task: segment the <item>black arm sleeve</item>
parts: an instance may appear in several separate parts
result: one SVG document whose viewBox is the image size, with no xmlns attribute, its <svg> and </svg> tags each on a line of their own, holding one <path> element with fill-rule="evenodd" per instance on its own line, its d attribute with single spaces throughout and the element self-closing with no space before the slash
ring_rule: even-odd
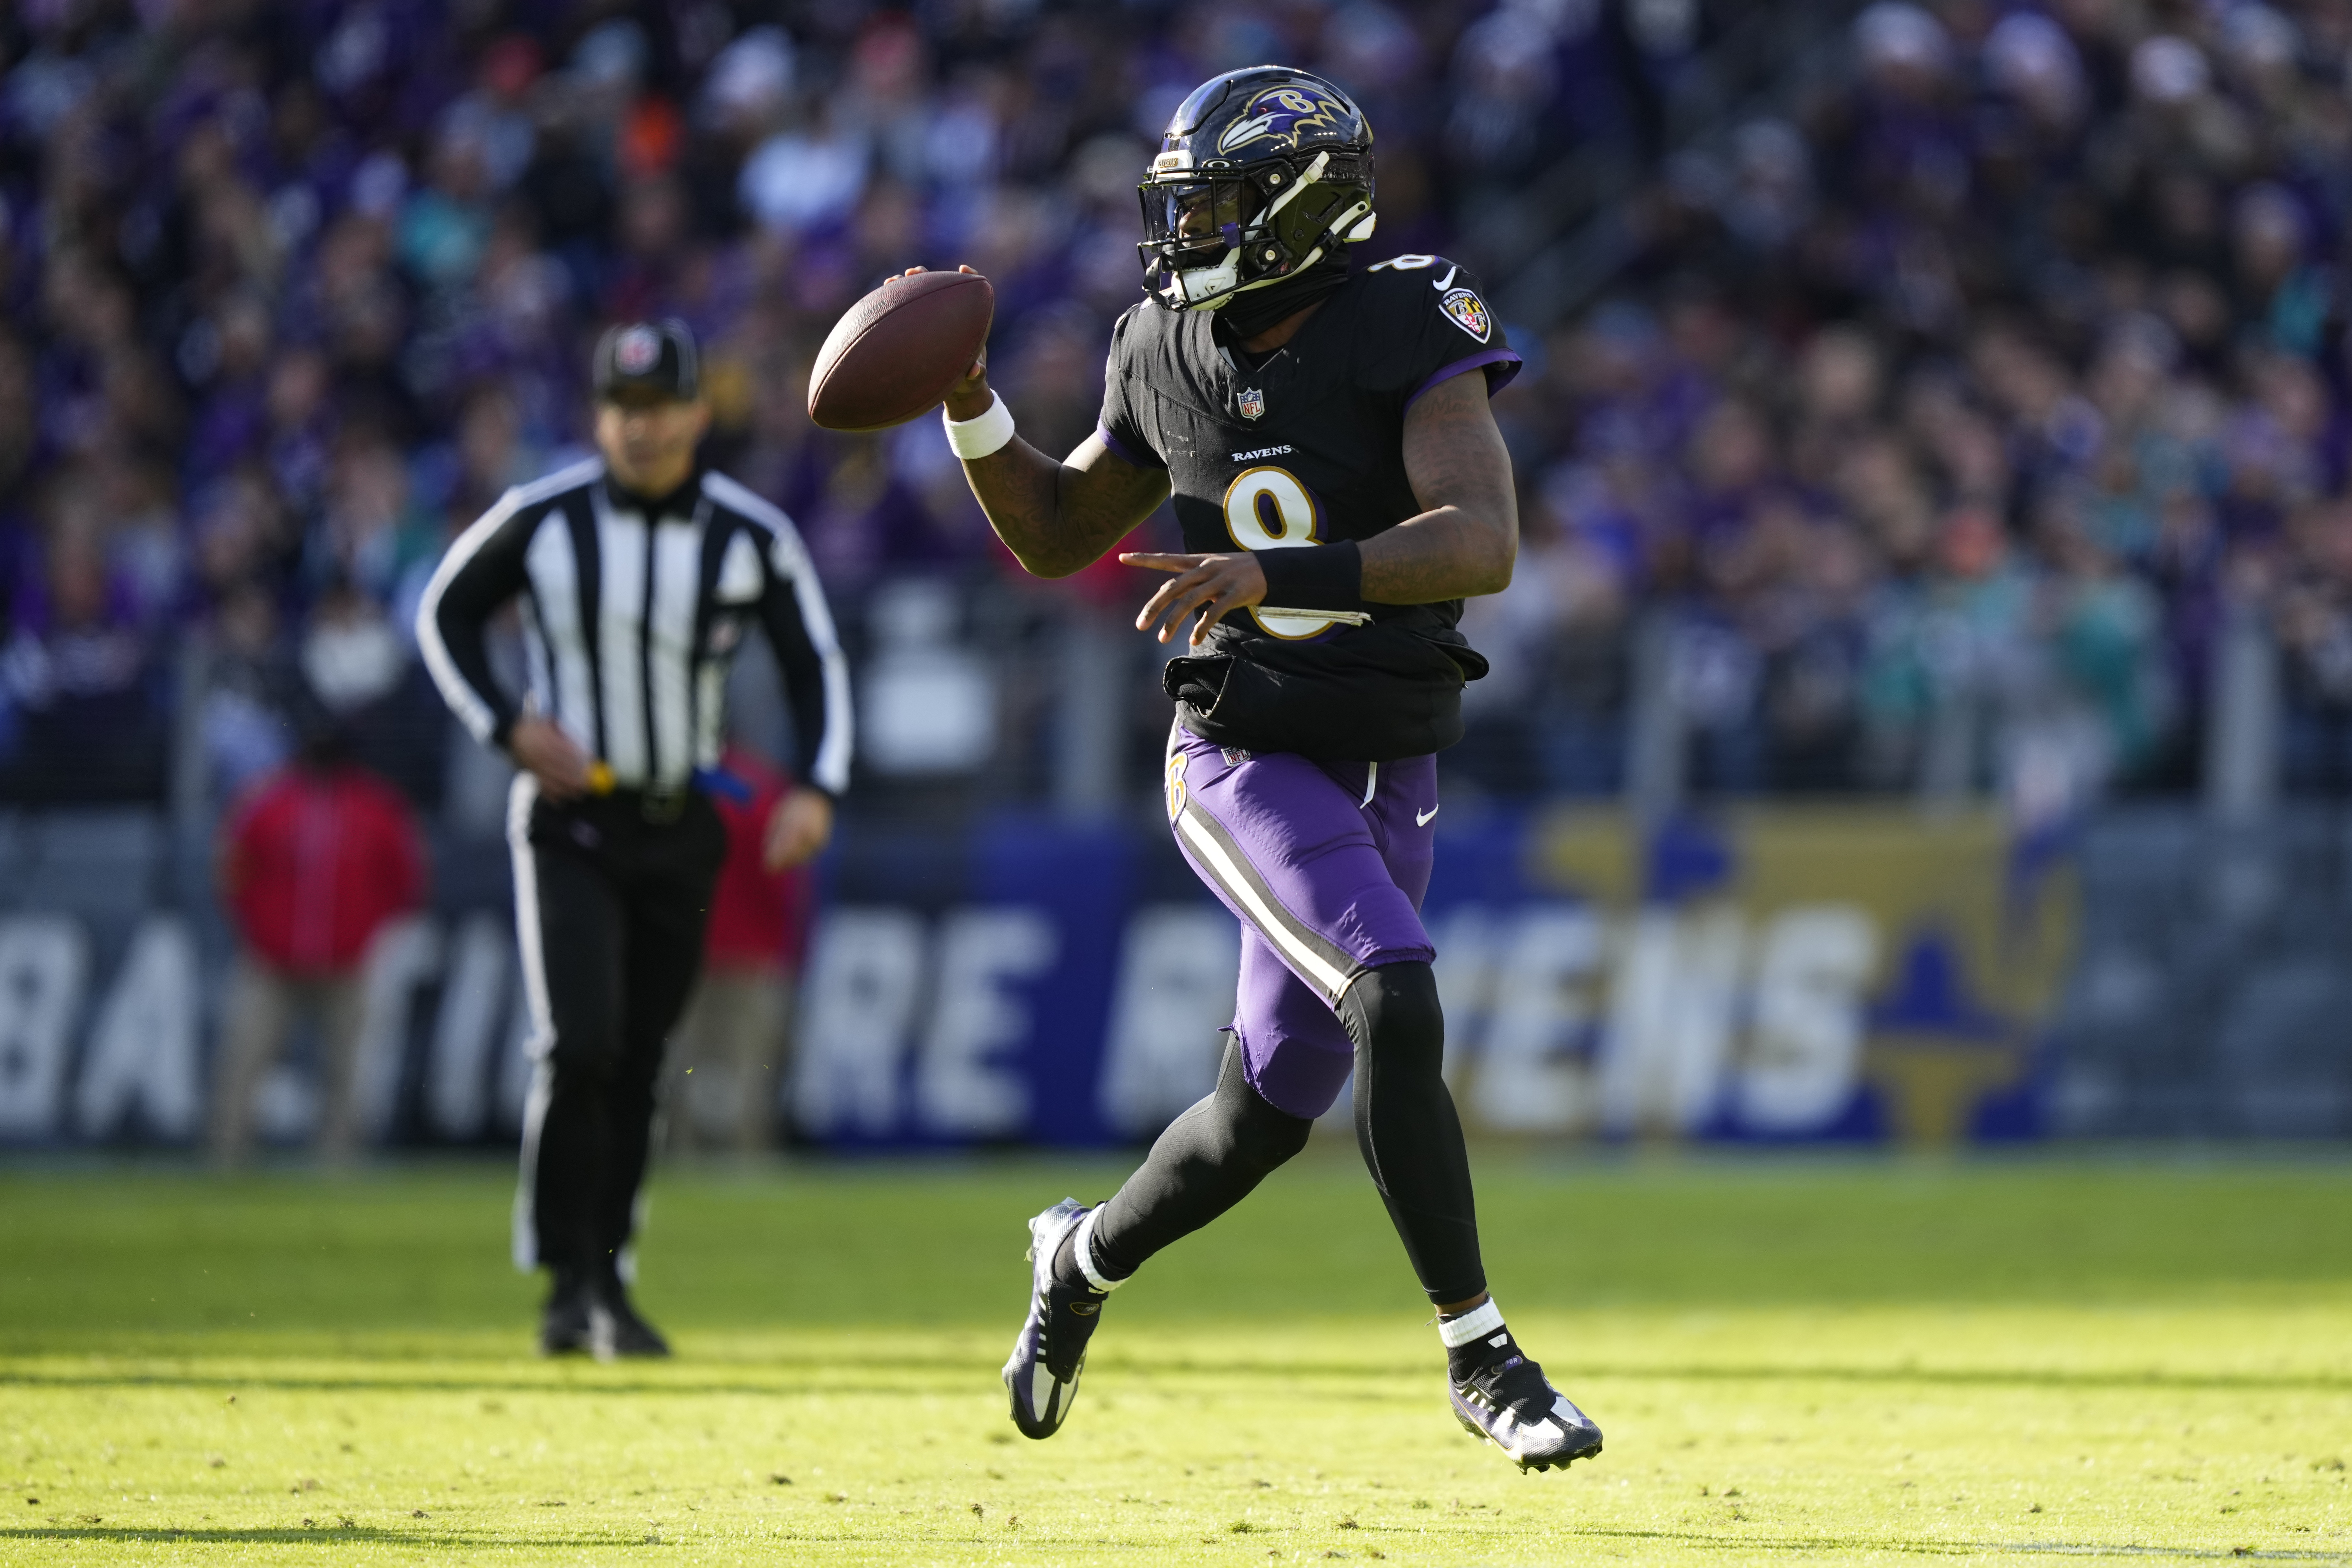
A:
<svg viewBox="0 0 2352 1568">
<path fill-rule="evenodd" d="M 416 634 L 428 670 L 448 706 L 479 742 L 503 746 L 520 713 L 518 703 L 500 687 L 490 669 L 486 635 L 487 621 L 526 586 L 525 551 L 543 509 L 519 506 L 511 494 L 455 540 L 432 577 L 418 607 Z"/>
<path fill-rule="evenodd" d="M 759 607 L 762 625 L 776 657 L 786 698 L 792 709 L 797 748 L 795 773 L 803 783 L 836 798 L 847 789 L 851 757 L 852 724 L 848 672 L 824 593 L 803 543 L 787 524 L 774 528 L 764 555 L 765 582 Z"/>
</svg>

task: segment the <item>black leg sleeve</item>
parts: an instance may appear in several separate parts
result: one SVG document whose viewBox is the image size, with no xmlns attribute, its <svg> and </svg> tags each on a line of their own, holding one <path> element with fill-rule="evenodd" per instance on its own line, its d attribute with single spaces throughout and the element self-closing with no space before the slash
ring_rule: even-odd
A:
<svg viewBox="0 0 2352 1568">
<path fill-rule="evenodd" d="M 1216 1089 L 1177 1118 L 1157 1139 L 1146 1160 L 1107 1204 L 1092 1235 L 1092 1257 L 1108 1279 L 1124 1279 L 1153 1254 L 1216 1218 L 1249 1194 L 1266 1175 L 1305 1148 L 1313 1123 L 1276 1109 L 1247 1082 L 1238 1046 L 1228 1042 Z"/>
<path fill-rule="evenodd" d="M 1353 1110 L 1360 1147 L 1423 1287 L 1433 1303 L 1447 1305 L 1475 1298 L 1486 1290 L 1465 1145 L 1456 1112 L 1443 1076 L 1444 1023 L 1433 971 L 1427 962 L 1387 965 L 1366 972 L 1347 990 L 1338 1010 L 1356 1047 Z"/>
</svg>

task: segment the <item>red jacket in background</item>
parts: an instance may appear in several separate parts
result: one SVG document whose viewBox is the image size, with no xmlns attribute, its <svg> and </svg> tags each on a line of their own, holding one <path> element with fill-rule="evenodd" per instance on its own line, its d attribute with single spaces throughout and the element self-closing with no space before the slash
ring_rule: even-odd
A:
<svg viewBox="0 0 2352 1568">
<path fill-rule="evenodd" d="M 805 865 L 770 874 L 761 864 L 765 828 L 775 807 L 792 789 L 791 780 L 756 755 L 730 747 L 722 759 L 726 769 L 751 788 L 751 799 L 740 802 L 714 793 L 711 799 L 727 829 L 728 853 L 714 892 L 706 943 L 706 963 L 710 969 L 733 971 L 797 969 L 804 945 L 812 900 L 810 873 Z"/>
<path fill-rule="evenodd" d="M 423 856 L 409 805 L 394 789 L 361 769 L 291 767 L 261 780 L 240 802 L 225 831 L 223 894 L 243 939 L 274 967 L 299 973 L 331 973 L 354 968 L 383 924 L 421 904 L 424 889 Z"/>
</svg>

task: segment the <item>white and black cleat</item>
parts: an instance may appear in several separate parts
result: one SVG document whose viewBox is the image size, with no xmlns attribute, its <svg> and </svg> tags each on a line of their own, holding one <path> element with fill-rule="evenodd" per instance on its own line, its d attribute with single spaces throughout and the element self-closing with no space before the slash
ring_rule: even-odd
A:
<svg viewBox="0 0 2352 1568">
<path fill-rule="evenodd" d="M 1602 1451 L 1602 1434 L 1590 1417 L 1549 1385 L 1538 1364 L 1516 1353 L 1499 1364 L 1474 1371 L 1465 1382 L 1448 1382 L 1453 1410 L 1466 1431 L 1496 1446 L 1524 1471 L 1566 1468 L 1572 1460 L 1595 1457 Z"/>
<path fill-rule="evenodd" d="M 1024 1437 L 1042 1440 L 1058 1430 L 1073 1406 L 1088 1342 L 1104 1300 L 1103 1292 L 1064 1287 L 1055 1280 L 1054 1260 L 1064 1240 L 1088 1210 L 1074 1198 L 1066 1198 L 1028 1221 L 1032 1240 L 1026 1256 L 1032 1264 L 1032 1295 L 1027 1315 L 1003 1373 L 1014 1422 Z"/>
</svg>

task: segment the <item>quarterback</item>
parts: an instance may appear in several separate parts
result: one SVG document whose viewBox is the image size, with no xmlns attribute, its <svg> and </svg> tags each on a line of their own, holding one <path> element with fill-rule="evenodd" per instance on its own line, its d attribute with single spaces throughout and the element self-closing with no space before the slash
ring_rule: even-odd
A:
<svg viewBox="0 0 2352 1568">
<path fill-rule="evenodd" d="M 1444 1030 L 1420 905 L 1430 878 L 1438 798 L 1434 753 L 1460 738 L 1460 690 L 1486 667 L 1456 630 L 1465 596 L 1500 591 L 1511 579 L 1518 530 L 1510 462 L 1487 402 L 1519 366 L 1473 277 L 1445 258 L 1417 255 L 1352 267 L 1348 247 L 1373 232 L 1372 131 L 1347 93 L 1308 72 L 1259 66 L 1207 81 L 1178 108 L 1141 184 L 1147 295 L 1114 329 L 1099 431 L 1058 462 L 1019 439 L 980 361 L 947 398 L 948 434 L 994 528 L 1030 572 L 1055 578 L 1083 569 L 1171 497 L 1187 553 L 1119 557 L 1170 575 L 1137 617 L 1138 628 L 1187 640 L 1163 677 L 1175 708 L 1163 779 L 1172 831 L 1192 866 L 1244 925 L 1239 997 L 1215 1090 L 1175 1120 L 1114 1197 L 1090 1207 L 1067 1198 L 1031 1220 L 1032 1303 L 1004 1373 L 1015 1424 L 1029 1437 L 1052 1436 L 1067 1416 L 1107 1298 L 1156 1252 L 1220 1216 L 1299 1150 L 1353 1070 L 1353 1118 L 1362 1155 L 1439 1322 L 1455 1416 L 1525 1469 L 1548 1469 L 1600 1452 L 1601 1434 L 1522 1351 L 1486 1287 L 1465 1139 L 1442 1072 Z"/>
</svg>

